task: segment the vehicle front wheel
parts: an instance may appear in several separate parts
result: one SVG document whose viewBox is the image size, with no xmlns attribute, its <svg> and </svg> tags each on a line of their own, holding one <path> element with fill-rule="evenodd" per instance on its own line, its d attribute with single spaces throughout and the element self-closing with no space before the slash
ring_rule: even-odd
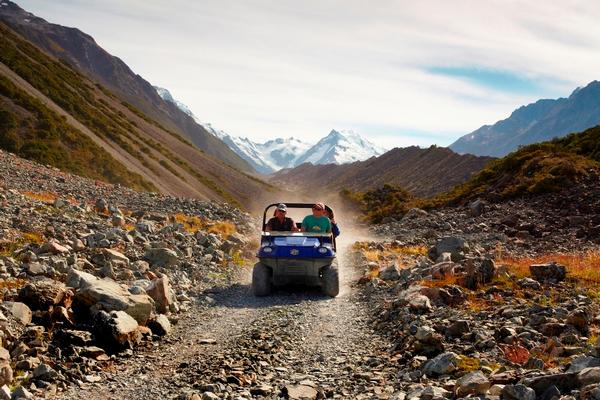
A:
<svg viewBox="0 0 600 400">
<path fill-rule="evenodd" d="M 323 267 L 321 281 L 322 279 L 322 292 L 326 295 L 332 297 L 336 297 L 339 293 L 339 275 L 337 265 L 331 265 L 324 268 Z"/>
<path fill-rule="evenodd" d="M 272 293 L 272 272 L 270 268 L 261 263 L 256 263 L 253 269 L 252 282 L 252 288 L 254 296 L 266 296 Z"/>
</svg>

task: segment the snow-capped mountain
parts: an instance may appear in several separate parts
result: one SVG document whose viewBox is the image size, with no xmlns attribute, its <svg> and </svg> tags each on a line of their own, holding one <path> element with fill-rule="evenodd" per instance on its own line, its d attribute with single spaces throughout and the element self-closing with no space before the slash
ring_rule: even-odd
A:
<svg viewBox="0 0 600 400">
<path fill-rule="evenodd" d="M 353 131 L 339 131 L 333 130 L 326 136 L 309 149 L 300 157 L 296 161 L 296 165 L 308 162 L 315 164 L 342 164 L 365 160 L 371 157 L 383 154 L 385 150 L 376 146 Z"/>
<path fill-rule="evenodd" d="M 186 114 L 193 118 L 197 123 L 201 123 L 198 119 L 194 114 L 189 108 L 189 107 L 180 101 L 174 98 L 168 89 L 162 88 L 157 86 L 153 86 L 156 91 L 163 100 L 170 102 L 174 104 L 182 111 Z"/>
<path fill-rule="evenodd" d="M 209 124 L 203 124 L 205 129 L 222 140 L 235 152 L 254 167 L 259 173 L 268 174 L 286 168 L 293 168 L 303 163 L 322 164 L 342 164 L 365 160 L 369 158 L 383 154 L 385 150 L 376 146 L 352 131 L 340 131 L 332 130 L 329 134 L 314 145 L 302 141 L 292 137 L 288 138 L 279 138 L 262 143 L 256 143 L 247 138 L 235 137 L 213 127 Z"/>
<path fill-rule="evenodd" d="M 234 136 L 215 128 L 209 123 L 202 123 L 185 104 L 173 98 L 170 92 L 166 89 L 154 86 L 157 92 L 164 100 L 174 104 L 204 127 L 205 130 L 221 140 L 238 155 L 245 160 L 259 173 L 268 174 L 286 168 L 292 168 L 303 163 L 322 164 L 327 164 L 331 163 L 342 164 L 365 160 L 371 157 L 383 154 L 385 150 L 374 145 L 353 131 L 339 131 L 333 130 L 326 136 L 313 145 L 294 138 L 278 138 L 262 143 L 258 143 L 246 138 Z"/>
</svg>

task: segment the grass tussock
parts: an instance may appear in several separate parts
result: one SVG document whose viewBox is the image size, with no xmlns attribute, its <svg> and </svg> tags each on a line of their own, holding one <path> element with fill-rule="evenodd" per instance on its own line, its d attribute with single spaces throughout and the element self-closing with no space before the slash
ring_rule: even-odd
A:
<svg viewBox="0 0 600 400">
<path fill-rule="evenodd" d="M 58 197 L 58 195 L 54 193 L 48 192 L 35 192 L 27 191 L 22 193 L 25 197 L 32 200 L 36 200 L 41 202 L 49 204 L 54 203 L 54 202 Z"/>
<path fill-rule="evenodd" d="M 183 224 L 185 231 L 189 233 L 195 233 L 201 230 L 216 234 L 226 239 L 237 231 L 235 224 L 229 221 L 214 222 L 203 219 L 197 216 L 193 216 L 179 213 L 171 217 L 174 222 Z"/>
<path fill-rule="evenodd" d="M 533 264 L 540 264 L 552 262 L 556 262 L 566 266 L 568 279 L 576 281 L 590 287 L 590 290 L 597 290 L 600 284 L 600 250 L 595 249 L 584 252 L 564 254 L 548 254 L 536 257 L 521 257 L 523 258 L 505 256 L 497 262 L 508 267 L 508 271 L 518 279 L 530 276 L 529 266 Z"/>
</svg>

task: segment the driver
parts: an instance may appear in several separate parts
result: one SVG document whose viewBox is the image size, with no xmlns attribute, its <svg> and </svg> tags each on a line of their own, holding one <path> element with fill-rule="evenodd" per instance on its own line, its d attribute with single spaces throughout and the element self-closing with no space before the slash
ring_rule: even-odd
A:
<svg viewBox="0 0 600 400">
<path fill-rule="evenodd" d="M 326 216 L 326 212 L 324 204 L 319 202 L 314 204 L 312 208 L 312 215 L 308 215 L 303 219 L 302 224 L 302 232 L 314 232 L 327 233 L 331 232 L 331 224 L 330 219 Z"/>
<path fill-rule="evenodd" d="M 296 226 L 292 218 L 286 217 L 287 207 L 284 203 L 278 204 L 273 217 L 267 222 L 265 229 L 267 231 L 296 231 Z"/>
</svg>

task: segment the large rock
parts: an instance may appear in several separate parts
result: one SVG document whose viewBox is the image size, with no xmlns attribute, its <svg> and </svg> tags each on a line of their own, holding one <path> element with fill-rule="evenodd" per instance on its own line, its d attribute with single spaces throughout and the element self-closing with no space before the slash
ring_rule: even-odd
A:
<svg viewBox="0 0 600 400">
<path fill-rule="evenodd" d="M 509 400 L 536 400 L 536 392 L 532 389 L 522 384 L 518 384 L 514 385 L 505 385 L 501 392 L 502 398 Z"/>
<path fill-rule="evenodd" d="M 48 241 L 50 242 L 46 242 L 40 246 L 36 252 L 38 254 L 48 253 L 53 254 L 67 254 L 69 253 L 69 249 L 68 249 L 64 246 L 63 246 L 58 243 L 53 241 Z"/>
<path fill-rule="evenodd" d="M 538 264 L 530 265 L 529 269 L 534 279 L 540 282 L 555 283 L 563 281 L 566 277 L 566 267 L 557 263 L 553 262 L 552 263 L 542 264 Z"/>
<path fill-rule="evenodd" d="M 176 265 L 178 261 L 179 257 L 175 251 L 167 248 L 151 248 L 146 251 L 145 258 L 151 265 L 162 267 L 166 267 Z"/>
<path fill-rule="evenodd" d="M 96 314 L 94 328 L 97 334 L 96 337 L 106 346 L 106 350 L 110 352 L 115 352 L 123 349 L 135 347 L 141 340 L 141 333 L 137 321 L 128 314 L 123 311 L 112 311 L 109 313 L 101 311 Z"/>
<path fill-rule="evenodd" d="M 146 289 L 146 294 L 148 295 L 155 301 L 156 309 L 159 313 L 167 313 L 172 302 L 170 291 L 170 285 L 167 275 L 162 275 L 164 276 L 154 279 Z"/>
<path fill-rule="evenodd" d="M 577 379 L 577 373 L 561 373 L 559 374 L 544 375 L 536 377 L 523 379 L 523 384 L 528 387 L 532 388 L 539 397 L 551 386 L 555 386 L 563 393 L 573 390 L 579 387 L 579 383 Z"/>
<path fill-rule="evenodd" d="M 30 308 L 25 304 L 21 302 L 5 302 L 0 305 L 5 310 L 18 320 L 24 325 L 29 324 L 32 320 L 32 313 Z"/>
<path fill-rule="evenodd" d="M 148 327 L 151 329 L 152 333 L 158 336 L 165 336 L 169 334 L 171 330 L 171 326 L 170 322 L 164 314 L 160 314 L 148 321 Z"/>
<path fill-rule="evenodd" d="M 109 249 L 103 249 L 102 252 L 106 261 L 113 262 L 122 263 L 126 265 L 129 265 L 130 261 L 128 257 L 127 257 L 123 254 L 115 250 Z"/>
<path fill-rule="evenodd" d="M 383 269 L 379 274 L 379 278 L 386 281 L 395 280 L 399 280 L 400 276 L 399 271 L 395 263 L 394 263 Z"/>
<path fill-rule="evenodd" d="M 442 375 L 449 374 L 455 371 L 457 367 L 459 360 L 458 356 L 452 352 L 447 352 L 441 354 L 430 360 L 425 363 L 423 367 L 423 373 L 429 376 L 437 376 Z"/>
<path fill-rule="evenodd" d="M 455 394 L 460 397 L 463 397 L 470 394 L 476 394 L 474 395 L 485 394 L 491 386 L 491 384 L 487 377 L 480 371 L 476 371 L 471 373 L 470 373 L 463 376 L 456 381 L 455 388 Z"/>
<path fill-rule="evenodd" d="M 72 292 L 66 289 L 65 285 L 61 282 L 55 281 L 51 279 L 44 279 L 26 284 L 19 292 L 18 296 L 20 300 L 26 304 L 33 310 L 39 310 L 46 311 L 52 306 L 63 305 L 68 308 L 71 304 Z"/>
<path fill-rule="evenodd" d="M 437 260 L 440 255 L 444 253 L 450 253 L 452 261 L 458 261 L 462 259 L 465 253 L 469 251 L 469 247 L 464 238 L 458 237 L 445 237 L 440 239 L 433 247 L 429 249 L 429 257 L 433 260 Z"/>
<path fill-rule="evenodd" d="M 110 312 L 113 311 L 123 311 L 130 315 L 140 324 L 145 324 L 149 318 L 154 308 L 152 299 L 147 295 L 136 295 L 129 293 L 129 291 L 111 279 L 106 278 L 101 280 L 87 273 L 75 270 L 72 270 L 69 274 L 67 281 L 77 289 L 74 307 L 90 309 L 93 311 L 102 310 Z"/>
<path fill-rule="evenodd" d="M 305 385 L 288 385 L 283 388 L 287 395 L 287 398 L 291 400 L 293 399 L 298 400 L 309 400 L 316 399 L 318 394 L 317 390 L 311 386 Z"/>
<path fill-rule="evenodd" d="M 577 376 L 577 380 L 580 386 L 585 386 L 593 384 L 597 384 L 600 383 L 600 367 L 592 367 L 590 368 L 586 368 L 579 372 Z"/>
<path fill-rule="evenodd" d="M 11 385 L 13 378 L 13 373 L 12 369 L 10 365 L 10 355 L 7 349 L 0 347 L 0 386 L 5 385 Z"/>
</svg>

